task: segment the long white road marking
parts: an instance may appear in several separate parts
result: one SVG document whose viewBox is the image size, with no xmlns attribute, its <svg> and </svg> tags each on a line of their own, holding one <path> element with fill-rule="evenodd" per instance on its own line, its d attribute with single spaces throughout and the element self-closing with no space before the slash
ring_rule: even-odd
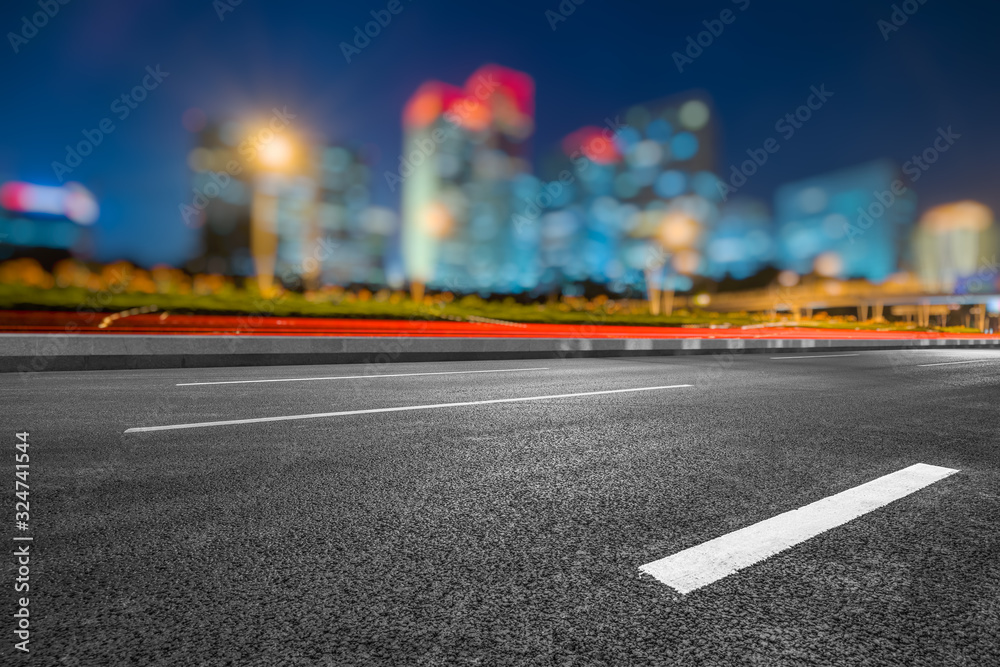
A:
<svg viewBox="0 0 1000 667">
<path fill-rule="evenodd" d="M 919 463 L 845 491 L 722 536 L 656 561 L 642 565 L 639 569 L 683 594 L 689 593 L 766 559 L 813 537 L 915 492 L 958 471 L 953 469 Z"/>
<path fill-rule="evenodd" d="M 610 390 L 553 395 L 462 402 L 442 404 L 432 404 L 335 412 L 246 419 L 158 426 L 128 428 L 125 433 L 157 431 L 258 423 L 310 419 L 367 414 L 470 406 L 567 398 L 682 388 L 694 386 L 689 384 Z"/>
<path fill-rule="evenodd" d="M 363 375 L 347 376 L 323 377 L 289 378 L 225 381 L 194 382 L 177 384 L 176 386 L 193 386 L 239 384 L 308 381 L 357 379 L 426 376 L 483 373 L 495 373 L 529 371 L 549 370 L 549 367 L 538 368 L 493 369 L 440 372 L 403 373 L 399 374 Z"/>
<path fill-rule="evenodd" d="M 772 360 L 785 360 L 808 359 L 820 358 L 839 357 L 848 357 L 861 356 L 857 353 L 853 353 L 849 354 L 838 354 L 822 355 L 800 356 L 789 356 L 771 357 Z"/>
<path fill-rule="evenodd" d="M 982 362 L 996 361 L 998 359 L 994 358 L 995 359 L 979 359 L 963 361 L 945 362 L 941 362 L 926 364 L 921 364 L 917 367 L 923 367 L 945 365 L 962 364 Z"/>
</svg>

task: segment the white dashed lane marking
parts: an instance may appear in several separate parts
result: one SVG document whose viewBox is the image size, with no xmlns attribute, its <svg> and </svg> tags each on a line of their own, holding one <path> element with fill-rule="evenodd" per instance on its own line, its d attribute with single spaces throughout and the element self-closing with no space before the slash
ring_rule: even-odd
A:
<svg viewBox="0 0 1000 667">
<path fill-rule="evenodd" d="M 911 494 L 959 471 L 920 463 L 804 506 L 719 537 L 662 559 L 642 565 L 639 569 L 681 593 L 686 594 L 717 581 L 820 534 Z"/>
<path fill-rule="evenodd" d="M 321 413 L 207 422 L 131 428 L 127 429 L 125 433 L 158 431 L 273 422 L 311 419 L 392 412 L 449 408 L 471 406 L 569 398 L 649 391 L 692 387 L 688 384 L 648 387 L 553 395 L 474 401 L 440 404 L 432 404 Z"/>
<path fill-rule="evenodd" d="M 959 361 L 947 362 L 939 362 L 928 364 L 920 364 L 917 366 L 921 367 L 938 366 L 944 365 L 963 364 L 996 361 L 996 359 L 976 359 L 974 360 Z"/>
<path fill-rule="evenodd" d="M 799 356 L 791 356 L 771 357 L 772 360 L 786 360 L 809 359 L 821 358 L 842 357 L 850 357 L 861 356 L 857 353 L 853 353 L 849 354 L 837 354 L 821 355 Z"/>
<path fill-rule="evenodd" d="M 450 375 L 484 373 L 495 373 L 549 370 L 549 368 L 530 368 L 496 369 L 436 372 L 366 375 L 322 377 L 288 378 L 200 382 L 180 383 L 175 386 L 194 386 L 261 383 L 333 380 L 410 377 L 421 376 Z"/>
</svg>

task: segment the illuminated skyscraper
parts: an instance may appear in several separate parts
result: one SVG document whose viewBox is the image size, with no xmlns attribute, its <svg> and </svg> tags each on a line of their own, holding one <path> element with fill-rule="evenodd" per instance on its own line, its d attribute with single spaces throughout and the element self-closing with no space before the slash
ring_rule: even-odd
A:
<svg viewBox="0 0 1000 667">
<path fill-rule="evenodd" d="M 193 206 L 181 209 L 187 223 L 202 228 L 201 253 L 189 262 L 188 270 L 246 277 L 262 273 L 265 285 L 273 276 L 288 287 L 360 284 L 377 286 L 385 283 L 384 258 L 387 242 L 396 229 L 396 217 L 391 211 L 370 206 L 370 170 L 357 153 L 341 146 L 330 146 L 291 138 L 284 133 L 268 133 L 230 122 L 206 128 L 188 159 L 194 172 Z"/>
<path fill-rule="evenodd" d="M 921 282 L 928 291 L 934 293 L 981 294 L 996 294 L 1000 288 L 1000 269 L 997 265 L 998 235 L 993 211 L 983 204 L 971 201 L 961 201 L 932 208 L 922 216 L 913 235 L 914 260 Z"/>
<path fill-rule="evenodd" d="M 736 280 L 747 279 L 772 262 L 775 250 L 773 219 L 769 208 L 764 202 L 744 197 L 734 197 L 721 205 L 718 217 L 706 230 L 705 251 L 706 266 L 703 275 L 718 282 L 728 276 Z"/>
<path fill-rule="evenodd" d="M 244 277 L 253 275 L 254 271 L 250 248 L 250 227 L 253 186 L 249 169 L 244 157 L 238 154 L 239 131 L 232 122 L 221 125 L 210 125 L 200 132 L 197 145 L 189 154 L 188 163 L 192 171 L 193 190 L 189 208 L 182 209 L 182 216 L 186 225 L 200 230 L 199 248 L 196 254 L 187 264 L 186 268 L 193 273 L 208 273 Z M 227 165 L 236 162 L 240 170 L 227 170 Z"/>
<path fill-rule="evenodd" d="M 415 293 L 421 293 L 424 286 L 459 292 L 516 292 L 533 286 L 537 279 L 534 245 L 516 235 L 512 219 L 523 203 L 514 197 L 514 182 L 530 173 L 527 142 L 534 130 L 534 83 L 526 74 L 489 64 L 472 73 L 463 88 L 432 81 L 421 86 L 407 103 L 404 113 L 404 148 L 397 174 L 386 174 L 391 188 L 401 184 L 403 220 L 402 248 L 405 270 Z"/>
<path fill-rule="evenodd" d="M 341 285 L 358 284 L 377 286 L 386 285 L 385 258 L 389 241 L 395 233 L 398 224 L 396 214 L 388 209 L 372 206 L 370 200 L 370 169 L 358 153 L 339 146 L 321 148 L 319 154 L 317 176 L 319 180 L 318 234 L 311 258 L 320 262 L 320 283 Z"/>
<path fill-rule="evenodd" d="M 702 253 L 706 227 L 717 218 L 721 194 L 715 168 L 715 123 L 713 107 L 704 95 L 688 94 L 630 108 L 622 115 L 606 119 L 602 127 L 588 126 L 564 138 L 560 153 L 546 164 L 545 179 L 534 199 L 539 209 L 547 209 L 540 224 L 545 283 L 573 292 L 575 283 L 590 282 L 603 284 L 618 292 L 645 287 L 652 291 L 690 288 L 690 276 L 701 273 L 706 267 Z"/>
<path fill-rule="evenodd" d="M 826 277 L 847 278 L 864 278 L 880 284 L 899 270 L 915 216 L 916 196 L 904 180 L 896 165 L 888 161 L 878 161 L 785 185 L 777 191 L 775 198 L 779 268 L 806 274 L 814 272 Z"/>
</svg>

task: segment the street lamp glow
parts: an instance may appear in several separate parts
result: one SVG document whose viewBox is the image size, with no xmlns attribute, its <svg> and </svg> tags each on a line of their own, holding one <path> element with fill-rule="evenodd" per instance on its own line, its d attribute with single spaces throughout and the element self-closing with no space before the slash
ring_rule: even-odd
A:
<svg viewBox="0 0 1000 667">
<path fill-rule="evenodd" d="M 273 140 L 265 144 L 261 149 L 259 153 L 259 158 L 262 165 L 271 169 L 281 169 L 286 167 L 290 164 L 292 156 L 292 149 L 291 144 L 285 137 L 275 137 Z"/>
<path fill-rule="evenodd" d="M 778 274 L 777 279 L 778 283 L 783 287 L 789 288 L 793 287 L 799 283 L 800 277 L 796 272 L 789 270 L 783 270 Z"/>
<path fill-rule="evenodd" d="M 674 211 L 666 214 L 662 219 L 658 235 L 661 242 L 666 248 L 674 250 L 684 249 L 693 245 L 697 239 L 699 231 L 698 223 L 686 214 L 678 211 Z"/>
</svg>

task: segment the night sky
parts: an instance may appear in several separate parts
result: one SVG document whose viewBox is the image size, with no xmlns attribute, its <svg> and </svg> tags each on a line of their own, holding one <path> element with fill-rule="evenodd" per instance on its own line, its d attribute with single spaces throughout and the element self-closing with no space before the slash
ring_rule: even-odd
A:
<svg viewBox="0 0 1000 667">
<path fill-rule="evenodd" d="M 823 85 L 834 95 L 781 148 L 743 189 L 770 202 L 781 183 L 887 156 L 901 163 L 932 145 L 940 126 L 962 136 L 916 183 L 921 208 L 962 198 L 978 199 L 1000 212 L 1000 129 L 998 5 L 995 0 L 909 0 L 905 5 L 915 12 L 885 40 L 879 20 L 891 21 L 893 2 L 854 1 L 824 2 L 585 0 L 553 28 L 545 10 L 558 11 L 560 0 L 400 0 L 403 9 L 348 65 L 340 47 L 389 0 L 339 3 L 245 0 L 219 17 L 219 7 L 234 0 L 167 1 L 72 0 L 14 52 L 9 33 L 21 33 L 23 17 L 40 11 L 37 0 L 7 0 L 0 11 L 4 89 L 0 146 L 0 181 L 15 178 L 57 184 L 52 162 L 65 160 L 66 148 L 109 117 L 116 129 L 68 177 L 93 189 L 101 200 L 100 259 L 126 258 L 144 264 L 183 261 L 192 246 L 192 231 L 184 226 L 178 207 L 191 199 L 190 173 L 185 161 L 194 137 L 181 125 L 182 112 L 195 106 L 218 118 L 287 106 L 298 124 L 332 140 L 367 147 L 380 157 L 373 171 L 376 202 L 399 209 L 381 174 L 396 167 L 401 145 L 400 115 L 403 103 L 422 81 L 433 78 L 459 84 L 480 64 L 493 62 L 531 73 L 537 85 L 535 159 L 571 131 L 602 120 L 632 104 L 688 90 L 703 89 L 713 98 L 721 120 L 722 172 L 771 137 L 781 138 L 774 123 L 806 101 L 811 87 Z M 735 18 L 708 47 L 679 73 L 673 55 L 728 8 Z M 142 81 L 148 65 L 170 74 L 122 121 L 110 105 Z"/>
</svg>

